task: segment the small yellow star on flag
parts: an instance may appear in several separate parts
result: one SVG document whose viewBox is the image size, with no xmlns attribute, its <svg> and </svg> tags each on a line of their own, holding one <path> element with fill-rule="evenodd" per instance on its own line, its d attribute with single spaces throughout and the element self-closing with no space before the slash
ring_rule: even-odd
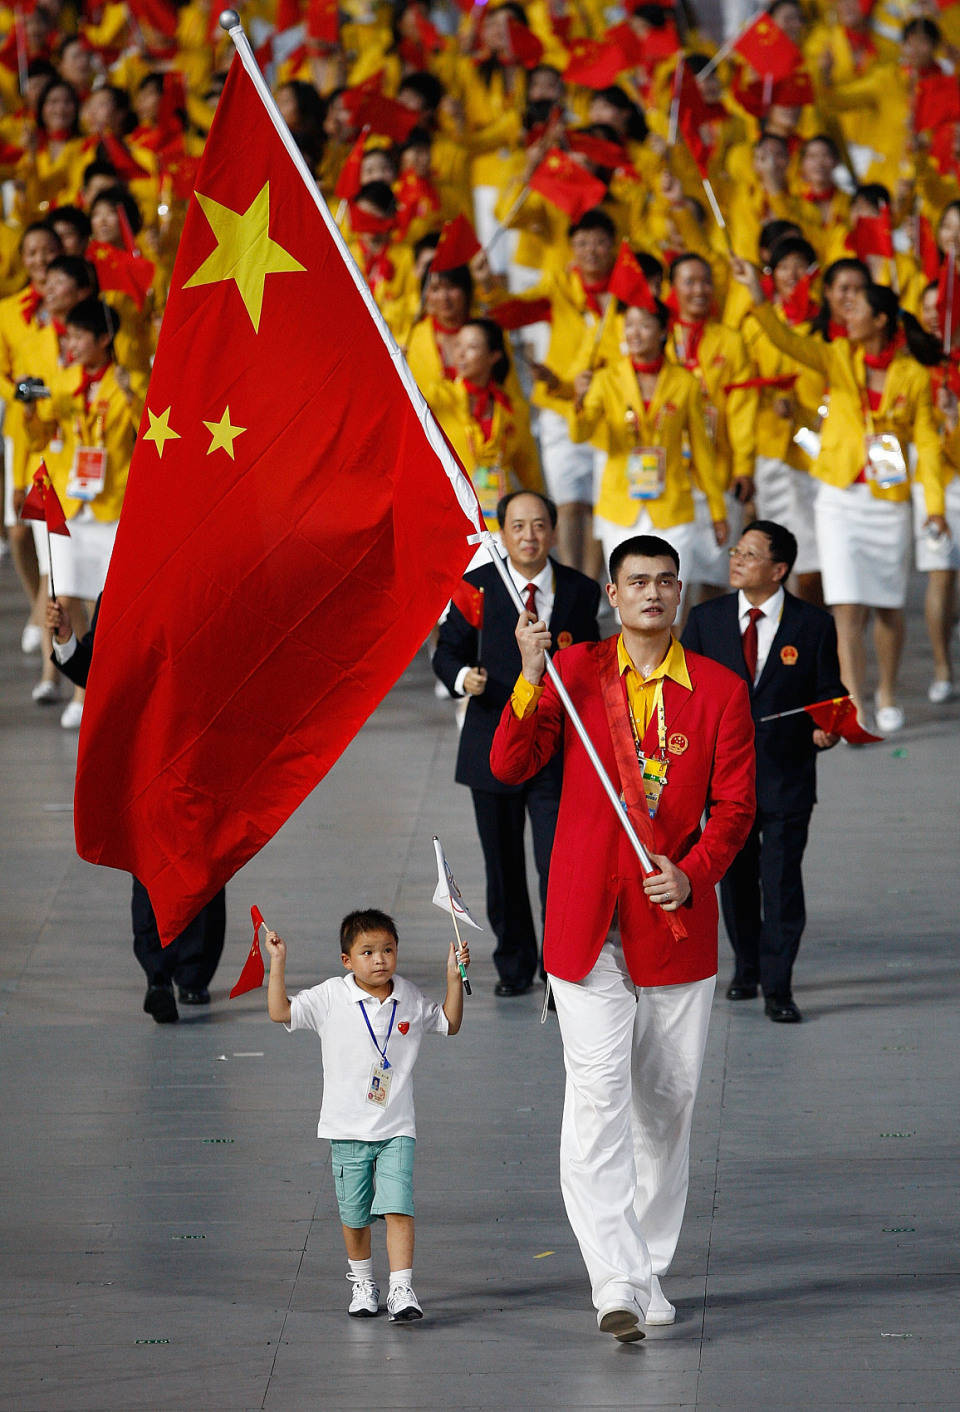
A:
<svg viewBox="0 0 960 1412">
<path fill-rule="evenodd" d="M 235 282 L 255 331 L 259 331 L 265 281 L 268 274 L 288 272 L 305 272 L 305 268 L 269 235 L 269 183 L 267 181 L 245 211 L 240 213 L 197 191 L 197 199 L 217 240 L 217 246 L 183 285 L 185 289 L 231 280 Z"/>
<path fill-rule="evenodd" d="M 231 458 L 235 460 L 234 443 L 235 439 L 246 432 L 246 428 L 232 425 L 230 419 L 230 409 L 227 405 L 219 422 L 204 421 L 204 425 L 211 434 L 211 442 L 206 454 L 210 456 L 216 449 L 223 449 Z"/>
<path fill-rule="evenodd" d="M 155 442 L 158 457 L 162 458 L 164 447 L 168 440 L 181 439 L 179 434 L 169 426 L 169 417 L 172 409 L 169 405 L 158 417 L 148 407 L 147 411 L 150 423 L 149 430 L 143 434 L 143 440 Z"/>
</svg>

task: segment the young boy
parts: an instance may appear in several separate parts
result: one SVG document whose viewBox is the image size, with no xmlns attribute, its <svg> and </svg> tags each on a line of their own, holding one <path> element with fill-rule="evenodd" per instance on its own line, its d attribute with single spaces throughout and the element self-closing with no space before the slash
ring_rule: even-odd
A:
<svg viewBox="0 0 960 1412">
<path fill-rule="evenodd" d="M 334 1176 L 353 1293 L 348 1313 L 359 1318 L 378 1314 L 380 1291 L 373 1277 L 371 1250 L 371 1216 L 384 1216 L 390 1277 L 387 1305 L 390 1321 L 408 1321 L 423 1317 L 412 1284 L 414 1232 L 412 1179 L 415 1137 L 412 1073 L 423 1033 L 457 1034 L 462 1020 L 463 986 L 452 944 L 448 955 L 446 996 L 442 1008 L 396 974 L 398 935 L 393 919 L 376 908 L 348 913 L 340 928 L 341 961 L 348 974 L 332 978 L 289 999 L 285 987 L 286 944 L 274 931 L 265 937 L 270 959 L 268 1010 L 271 1019 L 291 1029 L 314 1029 L 321 1037 L 324 1081 L 318 1137 L 330 1139 Z M 468 966 L 469 948 L 463 942 L 459 958 Z"/>
</svg>

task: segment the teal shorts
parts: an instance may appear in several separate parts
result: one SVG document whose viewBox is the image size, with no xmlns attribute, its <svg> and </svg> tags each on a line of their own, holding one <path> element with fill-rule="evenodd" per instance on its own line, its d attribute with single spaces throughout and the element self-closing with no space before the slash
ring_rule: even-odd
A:
<svg viewBox="0 0 960 1412">
<path fill-rule="evenodd" d="M 413 1178 L 415 1139 L 408 1136 L 397 1136 L 382 1142 L 331 1140 L 331 1157 L 341 1223 L 348 1228 L 361 1229 L 369 1225 L 372 1217 L 390 1214 L 414 1215 Z"/>
</svg>

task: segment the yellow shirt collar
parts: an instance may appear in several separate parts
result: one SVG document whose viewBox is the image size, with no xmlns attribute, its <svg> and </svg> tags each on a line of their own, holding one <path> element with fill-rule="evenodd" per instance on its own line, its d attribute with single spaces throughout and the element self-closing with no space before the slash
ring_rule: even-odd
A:
<svg viewBox="0 0 960 1412">
<path fill-rule="evenodd" d="M 684 651 L 677 637 L 672 637 L 671 646 L 663 661 L 644 679 L 632 661 L 625 647 L 621 632 L 617 642 L 618 665 L 620 675 L 629 670 L 634 672 L 641 683 L 667 677 L 688 690 L 693 690 L 686 663 Z"/>
</svg>

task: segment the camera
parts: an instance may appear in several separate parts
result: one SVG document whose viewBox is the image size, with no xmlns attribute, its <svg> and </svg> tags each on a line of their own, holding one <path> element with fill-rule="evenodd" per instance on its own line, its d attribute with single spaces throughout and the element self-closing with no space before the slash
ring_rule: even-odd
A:
<svg viewBox="0 0 960 1412">
<path fill-rule="evenodd" d="M 50 391 L 40 378 L 28 377 L 17 382 L 14 395 L 15 400 L 26 403 L 31 403 L 51 396 Z"/>
</svg>

